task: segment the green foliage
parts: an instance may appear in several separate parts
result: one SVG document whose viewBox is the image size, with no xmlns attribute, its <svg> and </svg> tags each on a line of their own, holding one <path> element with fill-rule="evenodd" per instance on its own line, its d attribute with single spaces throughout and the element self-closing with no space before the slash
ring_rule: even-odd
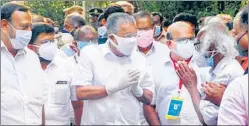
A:
<svg viewBox="0 0 249 126">
<path fill-rule="evenodd" d="M 234 17 L 239 10 L 239 9 L 248 4 L 248 0 L 238 1 L 148 1 L 138 0 L 136 1 L 130 1 L 135 7 L 135 11 L 144 10 L 146 10 L 150 12 L 161 12 L 164 17 L 170 20 L 172 20 L 176 14 L 183 12 L 191 13 L 192 14 L 196 15 L 198 19 L 202 17 L 215 15 L 218 14 L 223 13 L 228 14 Z M 115 0 L 109 1 L 89 0 L 85 0 L 85 4 L 84 6 L 82 1 L 64 1 L 60 0 L 42 1 L 37 0 L 35 1 L 25 1 L 24 4 L 30 7 L 32 12 L 50 18 L 55 21 L 58 21 L 61 27 L 63 25 L 64 17 L 64 15 L 63 10 L 74 5 L 78 5 L 83 7 L 85 6 L 85 10 L 88 10 L 94 7 L 98 7 L 104 9 L 109 6 L 113 3 L 115 2 Z M 2 0 L 1 5 L 4 3 L 8 2 L 8 0 Z M 86 12 L 86 19 L 88 19 L 87 11 Z"/>
</svg>

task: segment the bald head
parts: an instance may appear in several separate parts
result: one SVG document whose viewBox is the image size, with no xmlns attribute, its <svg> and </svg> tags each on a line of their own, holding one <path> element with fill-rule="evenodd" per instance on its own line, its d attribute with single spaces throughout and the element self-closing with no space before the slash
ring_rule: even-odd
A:
<svg viewBox="0 0 249 126">
<path fill-rule="evenodd" d="M 91 26 L 87 25 L 86 25 L 84 26 L 83 26 L 76 30 L 75 33 L 74 39 L 78 41 L 87 41 L 96 42 L 97 40 L 97 33 L 95 29 Z"/>
<path fill-rule="evenodd" d="M 176 22 L 170 25 L 168 28 L 167 32 L 169 32 L 172 36 L 173 40 L 180 38 L 193 38 L 195 34 L 193 30 L 192 31 L 192 26 L 188 23 L 180 21 L 178 22 Z"/>
</svg>

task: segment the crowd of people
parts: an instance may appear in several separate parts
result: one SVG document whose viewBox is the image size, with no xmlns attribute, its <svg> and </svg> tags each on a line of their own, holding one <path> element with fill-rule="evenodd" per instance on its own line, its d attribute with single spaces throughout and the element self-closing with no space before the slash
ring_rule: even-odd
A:
<svg viewBox="0 0 249 126">
<path fill-rule="evenodd" d="M 28 6 L 11 2 L 1 5 L 1 125 L 8 125 L 248 125 L 248 5 L 240 9 L 235 17 L 225 14 L 218 14 L 197 19 L 196 15 L 182 12 L 176 15 L 172 21 L 166 19 L 158 12 L 149 12 L 142 10 L 134 13 L 134 6 L 126 1 L 119 1 L 103 10 L 99 8 L 93 8 L 86 12 L 91 20 L 86 21 L 83 8 L 79 6 L 73 6 L 64 10 L 65 16 L 63 28 L 60 28 L 58 22 L 46 17 L 32 13 Z"/>
</svg>

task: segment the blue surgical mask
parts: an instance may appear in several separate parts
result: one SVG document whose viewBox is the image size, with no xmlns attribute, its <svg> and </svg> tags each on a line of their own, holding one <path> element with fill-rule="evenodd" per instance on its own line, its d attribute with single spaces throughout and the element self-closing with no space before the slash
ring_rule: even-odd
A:
<svg viewBox="0 0 249 126">
<path fill-rule="evenodd" d="M 106 26 L 102 26 L 98 28 L 98 34 L 99 38 L 108 38 L 107 34 L 107 30 Z"/>
<path fill-rule="evenodd" d="M 77 45 L 79 50 L 83 49 L 83 48 L 89 44 L 89 42 L 87 41 L 77 41 Z"/>
<path fill-rule="evenodd" d="M 61 50 L 69 57 L 73 56 L 76 52 L 72 49 L 69 47 L 62 47 Z"/>
<path fill-rule="evenodd" d="M 155 26 L 155 31 L 154 35 L 155 37 L 160 35 L 161 33 L 161 26 Z"/>
<path fill-rule="evenodd" d="M 212 53 L 210 57 L 209 57 L 205 55 L 203 56 L 206 58 L 208 65 L 209 66 L 213 68 L 214 68 L 214 57 L 217 53 L 214 51 L 212 51 Z"/>
</svg>

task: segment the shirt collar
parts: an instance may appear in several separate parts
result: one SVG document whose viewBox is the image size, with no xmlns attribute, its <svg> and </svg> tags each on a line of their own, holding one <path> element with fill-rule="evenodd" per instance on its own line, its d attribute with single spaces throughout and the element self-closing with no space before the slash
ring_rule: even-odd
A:
<svg viewBox="0 0 249 126">
<path fill-rule="evenodd" d="M 109 38 L 104 45 L 103 43 L 102 53 L 103 51 L 103 56 L 106 58 L 110 58 L 111 57 L 118 60 L 125 60 L 123 59 L 127 60 L 130 60 L 130 56 L 126 58 L 116 56 L 111 50 L 109 43 L 110 44 L 109 40 L 110 42 Z"/>
<path fill-rule="evenodd" d="M 17 51 L 17 55 L 21 55 L 24 54 L 24 56 L 27 52 L 27 49 L 29 48 L 25 47 L 24 49 L 21 49 Z M 1 39 L 1 49 L 7 49 L 5 50 L 9 52 L 7 48 Z"/>
<path fill-rule="evenodd" d="M 225 56 L 217 65 L 213 70 L 212 72 L 216 75 L 218 75 L 224 68 L 229 62 L 231 62 L 232 59 L 234 59 L 230 56 Z"/>
<path fill-rule="evenodd" d="M 103 46 L 102 50 L 104 57 L 105 57 L 111 54 L 112 54 L 112 52 L 110 48 L 109 43 L 110 40 L 108 38 L 105 44 L 103 44 Z"/>
<path fill-rule="evenodd" d="M 140 51 L 137 45 L 136 47 L 135 47 L 137 52 L 138 52 L 145 56 L 145 57 L 153 53 L 155 53 L 155 48 L 154 43 L 153 41 L 151 49 L 146 53 L 148 54 L 145 54 L 141 52 Z"/>
</svg>

